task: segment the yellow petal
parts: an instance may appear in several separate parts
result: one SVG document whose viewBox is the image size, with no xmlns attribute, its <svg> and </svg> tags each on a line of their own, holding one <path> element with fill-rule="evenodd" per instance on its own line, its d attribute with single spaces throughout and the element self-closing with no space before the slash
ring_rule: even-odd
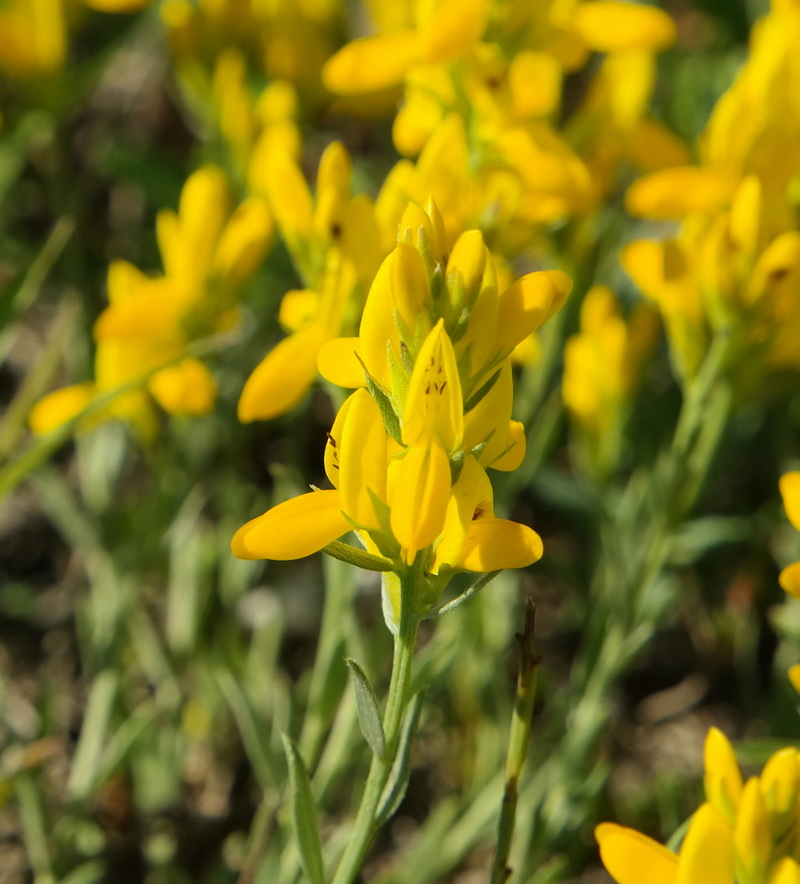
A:
<svg viewBox="0 0 800 884">
<path fill-rule="evenodd" d="M 324 378 L 341 387 L 352 389 L 357 389 L 366 385 L 366 377 L 363 364 L 359 361 L 360 351 L 360 338 L 356 337 L 349 338 L 337 338 L 327 342 L 322 346 L 319 352 L 317 362 L 319 372 Z"/>
<path fill-rule="evenodd" d="M 650 172 L 669 167 L 686 165 L 689 161 L 689 154 L 686 146 L 682 140 L 662 124 L 655 120 L 644 118 L 637 122 L 628 136 L 625 146 L 626 153 L 634 165 L 645 172 Z"/>
<path fill-rule="evenodd" d="M 798 791 L 800 787 L 800 772 L 797 749 L 787 747 L 774 753 L 769 759 L 763 769 L 759 781 L 765 803 L 771 819 L 773 835 L 776 831 L 777 817 L 783 817 L 788 823 L 787 815 L 793 812 L 797 805 Z"/>
<path fill-rule="evenodd" d="M 422 46 L 415 31 L 408 29 L 402 29 L 376 36 L 357 39 L 343 47 L 326 62 L 322 72 L 323 85 L 334 94 L 349 95 L 380 90 L 400 83 L 411 66 L 421 59 Z"/>
<path fill-rule="evenodd" d="M 178 280 L 168 277 L 146 279 L 138 288 L 136 296 L 114 302 L 100 314 L 92 331 L 97 342 L 109 340 L 132 341 L 137 340 L 183 342 L 186 337 L 182 327 L 182 320 L 188 304 L 185 291 L 180 289 Z"/>
<path fill-rule="evenodd" d="M 681 847 L 679 855 L 679 867 L 676 884 L 734 884 L 734 853 L 733 838 L 730 827 L 720 812 L 709 803 L 704 803 L 695 813 Z"/>
<path fill-rule="evenodd" d="M 735 849 L 743 870 L 747 870 L 745 880 L 761 880 L 768 866 L 772 847 L 769 819 L 757 777 L 751 777 L 745 785 L 739 805 L 734 830 L 734 841 Z"/>
<path fill-rule="evenodd" d="M 800 866 L 792 857 L 783 857 L 776 865 L 769 879 L 769 884 L 800 884 Z"/>
<path fill-rule="evenodd" d="M 800 531 L 800 471 L 793 471 L 782 475 L 779 480 L 779 488 L 787 515 L 793 526 Z"/>
<path fill-rule="evenodd" d="M 252 560 L 263 559 L 286 560 L 301 558 L 312 554 L 351 530 L 351 526 L 341 511 L 341 499 L 338 490 L 310 492 L 281 503 L 241 527 L 235 534 L 231 542 L 231 551 L 239 558 Z"/>
<path fill-rule="evenodd" d="M 789 680 L 796 692 L 800 693 L 800 664 L 794 664 L 788 671 Z"/>
<path fill-rule="evenodd" d="M 150 0 L 82 0 L 88 6 L 102 12 L 121 13 L 129 13 L 141 10 L 150 4 Z"/>
<path fill-rule="evenodd" d="M 580 4 L 576 9 L 573 22 L 575 28 L 584 41 L 593 49 L 600 52 L 616 52 L 635 49 L 661 50 L 673 44 L 676 36 L 675 24 L 669 15 L 662 11 L 651 7 L 629 2 L 605 2 L 589 0 Z"/>
<path fill-rule="evenodd" d="M 444 62 L 453 60 L 465 54 L 481 39 L 487 23 L 487 0 L 441 0 L 436 3 L 432 14 L 424 23 L 420 22 L 422 30 L 421 34 L 426 58 L 433 62 Z M 424 7 L 425 3 L 420 3 L 417 8 Z"/>
<path fill-rule="evenodd" d="M 391 285 L 392 297 L 399 321 L 398 331 L 405 340 L 413 341 L 420 317 L 426 317 L 432 304 L 428 275 L 422 257 L 417 249 L 406 243 L 399 243 L 391 255 Z"/>
<path fill-rule="evenodd" d="M 257 192 L 266 195 L 281 234 L 290 246 L 300 240 L 308 239 L 311 235 L 313 220 L 313 202 L 307 182 L 297 162 L 286 152 L 276 149 L 265 155 L 258 169 L 251 172 L 252 185 Z"/>
<path fill-rule="evenodd" d="M 91 382 L 71 386 L 52 392 L 38 401 L 31 411 L 28 420 L 31 431 L 37 435 L 44 435 L 61 426 L 82 412 L 97 394 L 96 386 Z"/>
<path fill-rule="evenodd" d="M 636 181 L 628 190 L 625 197 L 626 208 L 632 215 L 663 220 L 680 219 L 693 212 L 715 213 L 727 207 L 732 199 L 736 182 L 730 175 L 720 171 L 692 166 L 684 166 L 660 170 Z"/>
<path fill-rule="evenodd" d="M 678 869 L 678 857 L 662 845 L 650 838 L 634 830 L 611 823 L 602 823 L 595 830 L 595 836 L 600 846 L 600 855 L 605 867 L 618 884 L 643 884 L 643 870 L 646 870 L 647 884 L 676 884 Z"/>
<path fill-rule="evenodd" d="M 343 511 L 359 526 L 368 529 L 380 529 L 380 522 L 372 500 L 373 495 L 380 500 L 386 501 L 387 465 L 387 436 L 379 409 L 374 399 L 366 390 L 358 390 L 348 401 L 348 409 L 341 431 L 341 437 L 338 444 L 339 486 Z"/>
<path fill-rule="evenodd" d="M 325 331 L 313 327 L 285 338 L 274 347 L 256 368 L 245 383 L 238 405 L 237 413 L 240 421 L 245 422 L 271 419 L 288 411 L 304 397 L 316 377 L 317 355 L 326 337 Z"/>
<path fill-rule="evenodd" d="M 439 445 L 410 447 L 404 458 L 396 465 L 396 472 L 393 479 L 390 503 L 391 511 L 391 527 L 395 537 L 406 552 L 407 561 L 411 561 L 418 550 L 425 548 L 437 538 L 443 529 L 450 493 L 451 472 L 448 456 Z"/>
<path fill-rule="evenodd" d="M 143 285 L 145 286 L 150 282 L 150 278 L 129 262 L 118 260 L 110 263 L 107 278 L 107 292 L 109 301 L 112 305 L 133 299 L 138 295 Z"/>
<path fill-rule="evenodd" d="M 393 266 L 396 254 L 392 252 L 379 267 L 369 292 L 362 315 L 359 334 L 364 362 L 371 376 L 386 389 L 391 388 L 391 379 L 387 356 L 390 350 L 394 352 L 395 358 L 400 359 L 400 341 L 394 318 L 394 305 L 392 293 Z"/>
<path fill-rule="evenodd" d="M 199 359 L 187 358 L 179 363 L 154 374 L 148 383 L 148 389 L 162 408 L 169 413 L 182 416 L 207 414 L 213 409 L 217 396 L 217 384 L 208 368 Z"/>
<path fill-rule="evenodd" d="M 498 325 L 498 344 L 500 352 L 507 354 L 521 341 L 537 329 L 562 306 L 572 287 L 572 281 L 561 271 L 540 271 L 525 275 L 514 283 L 500 296 L 500 311 Z"/>
<path fill-rule="evenodd" d="M 402 432 L 404 443 L 410 447 L 434 441 L 446 452 L 453 452 L 460 446 L 464 431 L 463 404 L 462 391 L 455 354 L 449 337 L 444 329 L 444 323 L 441 318 L 425 339 L 414 365 L 404 406 Z"/>
<path fill-rule="evenodd" d="M 707 800 L 732 824 L 735 819 L 743 788 L 743 780 L 733 748 L 725 735 L 718 729 L 713 727 L 708 730 L 704 746 L 704 784 Z"/>
<path fill-rule="evenodd" d="M 525 567 L 539 560 L 543 553 L 543 544 L 538 534 L 523 524 L 504 519 L 487 518 L 474 520 L 470 526 L 460 560 L 455 566 L 468 571 L 485 572 L 496 570 Z"/>
<path fill-rule="evenodd" d="M 317 291 L 311 289 L 289 290 L 283 297 L 280 304 L 278 318 L 282 326 L 289 332 L 297 332 L 310 325 L 312 320 L 318 316 L 321 308 L 321 297 Z"/>
<path fill-rule="evenodd" d="M 439 573 L 441 566 L 457 567 L 463 556 L 463 552 L 469 530 L 475 518 L 493 518 L 492 487 L 487 475 L 472 455 L 466 455 L 461 472 L 457 481 L 450 491 L 450 497 L 441 538 L 436 548 L 433 573 Z"/>
<path fill-rule="evenodd" d="M 212 271 L 220 275 L 231 285 L 239 285 L 254 275 L 262 262 L 272 240 L 274 227 L 271 213 L 264 199 L 252 198 L 241 204 L 230 217 L 221 236 L 215 252 Z"/>
<path fill-rule="evenodd" d="M 547 116 L 556 110 L 560 101 L 562 73 L 559 65 L 552 55 L 545 53 L 525 50 L 516 54 L 511 62 L 508 75 L 512 94 L 515 114 L 521 118 Z"/>
<path fill-rule="evenodd" d="M 788 566 L 782 570 L 779 576 L 779 582 L 784 591 L 796 598 L 800 599 L 800 562 L 796 562 Z"/>
<path fill-rule="evenodd" d="M 520 421 L 510 420 L 504 440 L 504 453 L 492 460 L 487 460 L 485 464 L 495 470 L 506 471 L 514 471 L 520 467 L 525 456 L 527 443 L 524 425 Z"/>
</svg>

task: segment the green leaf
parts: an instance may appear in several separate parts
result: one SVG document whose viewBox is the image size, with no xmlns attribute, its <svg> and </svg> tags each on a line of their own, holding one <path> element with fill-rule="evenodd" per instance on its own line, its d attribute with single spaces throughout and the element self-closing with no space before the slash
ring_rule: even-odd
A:
<svg viewBox="0 0 800 884">
<path fill-rule="evenodd" d="M 358 717 L 362 732 L 374 755 L 381 759 L 384 755 L 386 749 L 385 738 L 377 698 L 365 674 L 357 662 L 351 658 L 346 658 L 345 661 L 350 671 L 354 685 Z"/>
<path fill-rule="evenodd" d="M 410 752 L 413 738 L 419 722 L 424 695 L 424 691 L 420 691 L 414 696 L 409 705 L 400 736 L 396 758 L 385 787 L 376 817 L 377 825 L 381 826 L 392 817 L 397 810 L 405 795 L 410 775 Z"/>
<path fill-rule="evenodd" d="M 259 721 L 247 696 L 230 670 L 226 668 L 220 668 L 216 674 L 216 680 L 236 720 L 245 750 L 261 786 L 265 791 L 274 787 L 280 780 L 276 768 L 263 735 L 265 730 L 263 721 Z"/>
<path fill-rule="evenodd" d="M 307 880 L 312 884 L 325 884 L 325 880 L 316 808 L 307 771 L 295 744 L 286 734 L 282 734 L 290 774 L 292 819 L 302 864 Z"/>
<path fill-rule="evenodd" d="M 501 572 L 499 571 L 493 571 L 481 576 L 462 593 L 451 601 L 442 605 L 435 613 L 439 615 L 448 613 L 458 607 L 482 589 Z"/>
<path fill-rule="evenodd" d="M 70 796 L 79 800 L 87 797 L 96 785 L 97 777 L 97 762 L 100 757 L 108 730 L 111 714 L 119 686 L 119 677 L 115 671 L 107 668 L 94 679 L 90 692 L 85 715 L 67 787 Z"/>
</svg>

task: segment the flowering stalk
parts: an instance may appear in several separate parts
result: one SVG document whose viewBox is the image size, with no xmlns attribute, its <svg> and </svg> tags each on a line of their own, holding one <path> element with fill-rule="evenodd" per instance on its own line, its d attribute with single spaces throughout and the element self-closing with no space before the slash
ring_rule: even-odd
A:
<svg viewBox="0 0 800 884">
<path fill-rule="evenodd" d="M 730 336 L 720 335 L 696 377 L 688 385 L 673 441 L 645 483 L 635 477 L 613 510 L 601 513 L 601 556 L 592 590 L 593 603 L 587 638 L 573 667 L 570 690 L 565 695 L 561 712 L 550 716 L 559 733 L 543 735 L 542 746 L 557 742 L 545 765 L 538 766 L 523 795 L 529 840 L 547 847 L 568 822 L 572 831 L 584 821 L 604 779 L 595 750 L 606 728 L 611 711 L 609 696 L 620 676 L 649 641 L 670 607 L 672 596 L 658 579 L 668 560 L 674 532 L 691 509 L 702 486 L 731 413 L 732 396 L 728 373 L 734 343 Z M 534 833 L 539 814 L 546 803 L 546 824 Z M 532 874 L 535 850 L 523 874 Z M 570 726 L 562 733 L 560 724 L 568 719 Z"/>
<path fill-rule="evenodd" d="M 358 337 L 328 339 L 317 352 L 320 371 L 328 381 L 356 390 L 343 403 L 328 435 L 324 466 L 333 489 L 315 490 L 281 503 L 241 527 L 232 540 L 232 551 L 242 559 L 295 559 L 320 550 L 359 567 L 382 572 L 383 615 L 394 638 L 393 670 L 383 717 L 371 687 L 356 661 L 350 661 L 362 732 L 374 755 L 352 835 L 333 881 L 344 884 L 354 880 L 378 825 L 390 816 L 404 789 L 397 753 L 412 725 L 407 715 L 411 669 L 420 621 L 442 610 L 441 597 L 453 574 L 463 571 L 485 574 L 533 564 L 542 554 L 542 541 L 530 527 L 494 516 L 493 492 L 485 469 L 514 470 L 525 456 L 523 426 L 511 418 L 513 387 L 510 357 L 512 350 L 560 308 L 572 284 L 559 272 L 530 273 L 500 292 L 494 263 L 478 230 L 467 231 L 449 248 L 441 217 L 432 201 L 424 208 L 410 204 L 399 227 L 398 244 L 378 270 L 367 297 Z M 314 763 L 319 748 L 314 725 L 308 724 L 304 737 L 307 762 Z M 305 852 L 304 866 L 320 869 L 320 851 L 314 844 Z M 355 531 L 360 547 L 342 539 Z M 306 822 L 315 815 L 304 799 Z"/>
<path fill-rule="evenodd" d="M 405 575 L 401 575 L 401 594 L 406 603 L 401 602 L 401 614 L 399 631 L 395 637 L 392 670 L 383 722 L 383 729 L 385 737 L 385 751 L 382 756 L 373 755 L 364 791 L 349 841 L 333 879 L 333 884 L 348 884 L 355 879 L 378 826 L 382 797 L 395 762 L 402 727 L 410 699 L 409 692 L 413 659 L 415 651 L 420 619 L 414 612 L 411 600 L 419 595 L 421 576 L 418 569 L 409 568 Z"/>
<path fill-rule="evenodd" d="M 522 634 L 518 635 L 520 655 L 516 700 L 514 705 L 505 770 L 505 786 L 498 828 L 497 843 L 492 868 L 490 884 L 505 884 L 511 874 L 508 859 L 515 821 L 519 782 L 526 760 L 538 679 L 539 656 L 536 651 L 534 639 L 535 607 L 532 601 L 528 599 L 525 615 L 525 627 Z"/>
</svg>

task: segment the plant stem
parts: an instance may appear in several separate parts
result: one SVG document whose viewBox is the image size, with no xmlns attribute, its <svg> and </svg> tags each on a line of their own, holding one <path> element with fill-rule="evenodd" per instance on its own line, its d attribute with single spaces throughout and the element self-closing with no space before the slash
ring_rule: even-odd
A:
<svg viewBox="0 0 800 884">
<path fill-rule="evenodd" d="M 415 610 L 414 600 L 418 597 L 418 585 L 421 578 L 416 569 L 412 568 L 401 576 L 401 616 L 399 632 L 395 639 L 392 671 L 383 723 L 386 750 L 382 756 L 373 756 L 363 795 L 350 838 L 333 880 L 333 884 L 350 884 L 356 877 L 375 833 L 377 815 L 382 795 L 395 760 L 405 711 L 408 704 L 412 665 L 419 625 L 419 619 Z"/>
<path fill-rule="evenodd" d="M 505 786 L 498 827 L 497 844 L 492 869 L 490 884 L 505 884 L 511 874 L 508 860 L 515 822 L 519 780 L 526 760 L 537 686 L 539 657 L 536 651 L 534 640 L 535 607 L 530 597 L 526 604 L 524 632 L 517 636 L 520 648 L 520 656 L 516 697 L 512 718 L 505 770 Z"/>
</svg>

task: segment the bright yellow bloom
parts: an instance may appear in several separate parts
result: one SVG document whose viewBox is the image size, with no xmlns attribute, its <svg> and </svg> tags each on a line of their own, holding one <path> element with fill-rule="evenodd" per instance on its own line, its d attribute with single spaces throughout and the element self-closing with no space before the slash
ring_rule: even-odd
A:
<svg viewBox="0 0 800 884">
<path fill-rule="evenodd" d="M 274 213 L 278 227 L 306 289 L 287 293 L 281 305 L 280 318 L 289 335 L 267 354 L 245 383 L 237 413 L 242 421 L 265 420 L 286 412 L 303 398 L 316 377 L 318 350 L 328 341 L 355 328 L 366 291 L 372 281 L 384 252 L 372 202 L 367 196 L 351 194 L 352 164 L 348 153 L 340 143 L 335 142 L 327 147 L 320 161 L 314 198 L 297 163 L 284 151 L 275 151 L 267 159 L 256 183 L 264 191 Z"/>
<path fill-rule="evenodd" d="M 251 199 L 234 208 L 226 178 L 217 167 L 207 166 L 190 176 L 183 189 L 178 212 L 163 210 L 157 217 L 157 237 L 166 274 L 151 279 L 126 262 L 113 262 L 108 273 L 109 305 L 98 319 L 93 330 L 97 345 L 94 383 L 56 392 L 40 401 L 30 415 L 31 427 L 37 432 L 47 432 L 79 414 L 93 398 L 131 386 L 111 401 L 100 417 L 120 416 L 135 425 L 144 437 L 153 435 L 156 425 L 150 395 L 168 412 L 177 415 L 206 414 L 216 401 L 216 384 L 205 364 L 186 356 L 186 350 L 193 340 L 234 327 L 239 322 L 238 290 L 257 270 L 272 239 L 273 221 L 264 200 Z"/>
<path fill-rule="evenodd" d="M 642 869 L 647 869 L 647 881 L 661 884 L 796 884 L 800 875 L 797 859 L 800 808 L 798 801 L 800 774 L 800 756 L 795 748 L 781 749 L 770 758 L 759 777 L 751 777 L 744 786 L 731 745 L 720 731 L 712 728 L 707 737 L 705 749 L 705 782 L 707 801 L 695 813 L 678 854 L 674 854 L 653 840 L 633 830 L 607 823 L 598 826 L 596 833 L 605 867 L 619 884 L 637 884 L 641 879 Z"/>
<path fill-rule="evenodd" d="M 231 545 L 237 555 L 248 558 L 292 558 L 319 550 L 353 529 L 374 559 L 365 564 L 389 572 L 384 581 L 384 611 L 389 627 L 396 630 L 399 614 L 398 575 L 413 565 L 422 569 L 428 589 L 417 602 L 423 615 L 435 604 L 453 571 L 482 571 L 529 565 L 542 555 L 541 539 L 529 527 L 494 517 L 491 488 L 483 467 L 514 469 L 524 453 L 523 427 L 511 420 L 512 387 L 509 353 L 559 307 L 570 289 L 569 279 L 555 272 L 527 275 L 499 295 L 493 262 L 478 231 L 466 232 L 447 255 L 444 227 L 433 202 L 426 209 L 410 206 L 400 227 L 400 241 L 380 267 L 368 294 L 358 338 L 330 340 L 320 351 L 320 364 L 330 379 L 361 387 L 345 401 L 328 436 L 324 466 L 335 491 L 313 492 L 279 505 L 240 528 Z M 291 308 L 303 313 L 306 297 L 298 292 Z"/>
<path fill-rule="evenodd" d="M 565 363 L 562 390 L 563 398 L 584 450 L 588 467 L 603 474 L 613 467 L 618 459 L 622 433 L 631 403 L 632 395 L 641 378 L 643 362 L 655 343 L 656 315 L 647 304 L 638 304 L 627 321 L 621 314 L 618 299 L 608 287 L 596 286 L 587 293 L 581 307 L 580 333 L 571 337 L 565 345 L 564 356 Z"/>
</svg>

